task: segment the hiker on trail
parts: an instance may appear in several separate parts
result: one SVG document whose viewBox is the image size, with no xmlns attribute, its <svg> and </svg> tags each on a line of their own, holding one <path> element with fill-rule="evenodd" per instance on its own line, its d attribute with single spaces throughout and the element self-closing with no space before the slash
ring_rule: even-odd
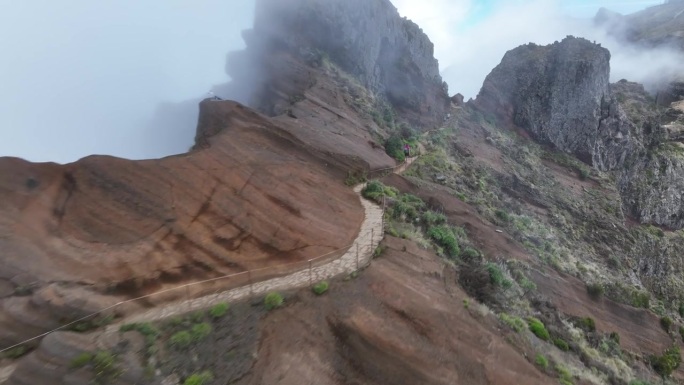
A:
<svg viewBox="0 0 684 385">
<path fill-rule="evenodd" d="M 410 148 L 409 144 L 405 144 L 404 147 L 404 153 L 406 157 L 410 157 Z"/>
</svg>

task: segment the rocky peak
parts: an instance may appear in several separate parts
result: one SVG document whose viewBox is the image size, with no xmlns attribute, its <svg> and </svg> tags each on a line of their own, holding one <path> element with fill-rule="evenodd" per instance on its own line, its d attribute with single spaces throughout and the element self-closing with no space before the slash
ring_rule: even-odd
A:
<svg viewBox="0 0 684 385">
<path fill-rule="evenodd" d="M 375 94 L 384 98 L 406 119 L 417 125 L 430 126 L 442 121 L 449 103 L 446 84 L 441 79 L 433 45 L 428 38 L 416 24 L 400 16 L 396 8 L 387 0 L 342 0 L 322 1 L 294 0 L 257 0 L 256 5 L 256 15 L 253 29 L 244 34 L 247 47 L 245 51 L 231 55 L 229 59 L 228 72 L 240 90 L 255 89 L 256 93 L 248 103 L 272 115 L 273 94 L 282 99 L 302 90 L 306 86 L 274 88 L 273 70 L 266 64 L 285 60 L 279 55 L 286 53 L 310 64 L 317 62 L 322 57 L 333 62 L 343 70 L 355 77 L 364 86 Z"/>
<path fill-rule="evenodd" d="M 550 144 L 563 151 L 572 153 L 586 163 L 603 170 L 614 169 L 624 161 L 630 147 L 629 138 L 630 130 L 628 121 L 611 95 L 609 80 L 610 64 L 610 54 L 608 50 L 585 39 L 569 36 L 562 41 L 548 46 L 540 46 L 533 44 L 524 45 L 508 52 L 500 63 L 487 77 L 475 103 L 482 110 L 494 111 L 502 121 L 526 129 L 537 141 Z"/>
</svg>

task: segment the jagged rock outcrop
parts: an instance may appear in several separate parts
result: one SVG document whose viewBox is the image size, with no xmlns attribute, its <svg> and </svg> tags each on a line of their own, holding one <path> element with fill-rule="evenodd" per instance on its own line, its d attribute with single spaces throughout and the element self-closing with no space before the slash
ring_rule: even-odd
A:
<svg viewBox="0 0 684 385">
<path fill-rule="evenodd" d="M 284 54 L 290 54 L 310 64 L 320 64 L 321 57 L 328 59 L 357 79 L 367 89 L 387 99 L 404 118 L 419 126 L 432 126 L 441 123 L 449 105 L 447 87 L 440 77 L 432 43 L 416 24 L 400 16 L 397 10 L 388 0 L 313 1 L 297 0 L 258 0 L 256 4 L 256 15 L 253 29 L 243 34 L 247 45 L 245 51 L 229 54 L 227 70 L 234 80 L 223 92 L 236 94 L 249 89 L 256 91 L 248 101 L 262 111 L 274 114 L 281 112 L 273 106 L 280 101 L 295 96 L 311 86 L 308 82 L 315 79 L 301 79 L 303 84 L 282 84 L 281 76 L 277 76 L 279 81 L 273 82 L 273 73 L 279 70 L 278 66 L 287 65 Z"/>
<path fill-rule="evenodd" d="M 502 61 L 487 77 L 475 103 L 483 111 L 494 112 L 501 120 L 525 129 L 538 141 L 548 143 L 563 151 L 572 153 L 585 162 L 601 170 L 610 170 L 619 167 L 625 160 L 633 146 L 630 136 L 630 123 L 610 94 L 609 69 L 610 54 L 608 50 L 581 38 L 567 37 L 561 42 L 546 46 L 528 44 L 507 52 Z"/>
<path fill-rule="evenodd" d="M 681 117 L 683 106 L 679 103 L 674 103 L 663 116 L 662 109 L 656 109 L 653 97 L 646 93 L 641 85 L 621 80 L 612 87 L 623 109 L 634 122 L 640 127 L 638 139 L 642 146 L 638 152 L 626 163 L 619 173 L 618 184 L 623 201 L 623 206 L 628 214 L 642 222 L 678 229 L 684 227 L 684 147 L 682 143 L 684 128 Z"/>
</svg>

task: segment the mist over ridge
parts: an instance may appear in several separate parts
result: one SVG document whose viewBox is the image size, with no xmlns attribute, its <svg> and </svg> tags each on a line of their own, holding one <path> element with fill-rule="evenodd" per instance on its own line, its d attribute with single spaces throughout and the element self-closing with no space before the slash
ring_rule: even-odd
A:
<svg viewBox="0 0 684 385">
<path fill-rule="evenodd" d="M 245 46 L 240 32 L 252 26 L 254 0 L 237 0 L 227 4 L 218 0 L 204 0 L 190 4 L 179 0 L 167 1 L 162 7 L 128 1 L 109 4 L 96 4 L 82 0 L 71 2 L 68 7 L 43 0 L 5 4 L 0 30 L 7 36 L 17 36 L 0 44 L 9 59 L 1 64 L 0 119 L 3 139 L 0 143 L 0 155 L 22 157 L 32 161 L 70 162 L 91 154 L 106 154 L 133 159 L 154 158 L 185 152 L 192 144 L 197 114 L 197 103 L 211 87 L 230 80 L 225 72 L 226 55 Z M 681 52 L 664 48 L 644 49 L 622 43 L 594 25 L 590 17 L 602 6 L 625 12 L 660 3 L 656 1 L 619 2 L 612 0 L 577 2 L 554 0 L 506 1 L 482 2 L 467 0 L 432 0 L 418 4 L 410 0 L 393 0 L 400 13 L 417 23 L 432 39 L 442 75 L 452 94 L 459 92 L 468 98 L 476 96 L 485 77 L 500 61 L 506 51 L 526 43 L 547 44 L 562 40 L 566 35 L 580 36 L 600 43 L 611 51 L 612 82 L 624 78 L 653 86 L 676 71 L 684 58 Z M 580 4 L 581 13 L 570 11 L 568 4 Z"/>
</svg>

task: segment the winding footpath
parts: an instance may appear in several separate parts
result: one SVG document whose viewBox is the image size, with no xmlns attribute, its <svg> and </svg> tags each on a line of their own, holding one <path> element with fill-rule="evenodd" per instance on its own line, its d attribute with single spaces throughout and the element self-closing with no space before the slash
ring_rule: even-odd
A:
<svg viewBox="0 0 684 385">
<path fill-rule="evenodd" d="M 369 264 L 373 251 L 373 247 L 377 245 L 383 237 L 382 218 L 383 212 L 382 207 L 361 197 L 362 185 L 358 185 L 353 189 L 358 195 L 365 212 L 365 216 L 358 235 L 351 246 L 343 256 L 328 263 L 311 269 L 311 276 L 308 268 L 288 275 L 263 281 L 233 289 L 188 300 L 172 303 L 124 318 L 118 322 L 107 327 L 107 332 L 118 331 L 120 325 L 127 323 L 156 321 L 190 312 L 209 308 L 220 303 L 236 301 L 253 296 L 260 296 L 272 291 L 283 291 L 308 287 L 311 281 L 315 283 L 345 274 L 349 274 L 357 270 L 357 247 L 358 249 L 358 266 L 363 267 Z"/>
<path fill-rule="evenodd" d="M 363 198 L 360 193 L 365 184 L 359 184 L 354 189 L 364 209 L 364 219 L 358 234 L 351 246 L 341 257 L 323 265 L 304 269 L 285 276 L 274 278 L 248 285 L 192 299 L 174 302 L 139 313 L 130 315 L 108 326 L 96 339 L 97 348 L 102 348 L 113 335 L 118 333 L 121 325 L 139 322 L 151 322 L 185 314 L 190 312 L 207 309 L 217 304 L 235 302 L 249 297 L 262 296 L 271 291 L 281 291 L 305 288 L 311 284 L 343 275 L 350 274 L 369 265 L 371 260 L 374 249 L 384 237 L 383 220 L 383 208 L 376 204 Z M 17 361 L 0 368 L 0 384 L 5 383 L 15 369 Z M 419 157 L 408 158 L 402 165 L 393 168 L 393 173 L 401 174 Z"/>
</svg>

